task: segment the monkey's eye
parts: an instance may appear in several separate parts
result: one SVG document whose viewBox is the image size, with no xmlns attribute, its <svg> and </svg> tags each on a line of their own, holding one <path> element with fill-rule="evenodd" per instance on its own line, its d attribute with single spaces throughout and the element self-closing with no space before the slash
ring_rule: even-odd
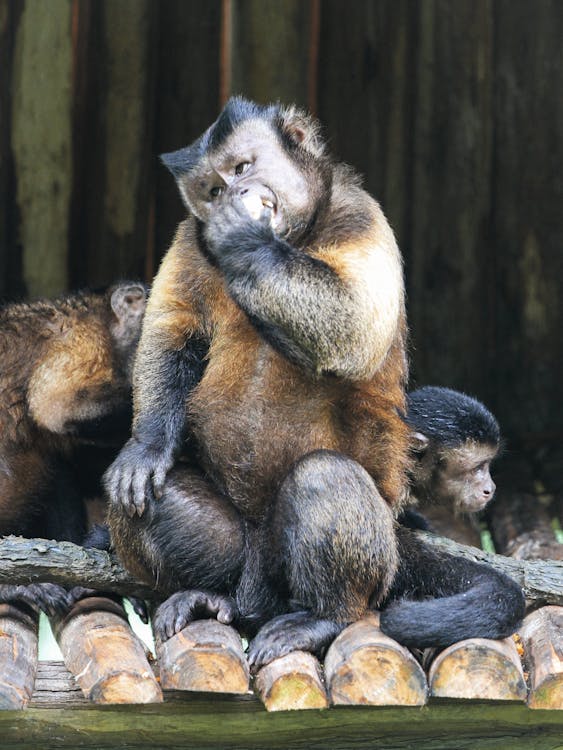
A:
<svg viewBox="0 0 563 750">
<path fill-rule="evenodd" d="M 209 193 L 212 198 L 215 198 L 222 194 L 224 188 L 219 186 L 215 186 L 210 189 Z"/>
<path fill-rule="evenodd" d="M 248 162 L 242 162 L 235 166 L 235 176 L 239 176 L 246 172 L 250 165 L 250 163 Z"/>
</svg>

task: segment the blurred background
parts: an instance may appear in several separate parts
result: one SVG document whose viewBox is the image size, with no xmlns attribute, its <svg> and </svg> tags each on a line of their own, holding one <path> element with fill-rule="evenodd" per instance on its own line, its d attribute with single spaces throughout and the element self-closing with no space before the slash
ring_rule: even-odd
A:
<svg viewBox="0 0 563 750">
<path fill-rule="evenodd" d="M 121 277 L 151 279 L 184 211 L 171 178 L 157 160 L 157 154 L 186 145 L 211 123 L 229 94 L 238 92 L 262 102 L 278 99 L 303 105 L 320 117 L 333 152 L 363 173 L 366 187 L 380 201 L 396 233 L 404 256 L 411 332 L 412 386 L 430 383 L 458 388 L 482 399 L 498 417 L 508 441 L 508 480 L 537 493 L 560 494 L 563 480 L 563 245 L 563 2 L 551 0 L 0 0 L 0 296 L 5 300 L 51 294 L 87 285 L 100 285 Z"/>
</svg>

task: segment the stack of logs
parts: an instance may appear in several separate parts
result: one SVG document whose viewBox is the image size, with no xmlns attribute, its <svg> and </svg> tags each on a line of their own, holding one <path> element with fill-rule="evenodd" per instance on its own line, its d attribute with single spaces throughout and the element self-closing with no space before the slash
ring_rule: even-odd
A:
<svg viewBox="0 0 563 750">
<path fill-rule="evenodd" d="M 346 628 L 327 651 L 323 666 L 310 654 L 296 651 L 262 668 L 252 679 L 253 689 L 268 710 L 320 708 L 344 704 L 421 706 L 431 697 L 527 701 L 529 708 L 563 709 L 563 606 L 543 606 L 528 614 L 517 636 L 501 641 L 473 639 L 457 643 L 440 652 L 413 653 L 380 632 L 376 613 Z M 81 600 L 64 619 L 51 623 L 66 664 L 86 698 L 96 703 L 147 703 L 163 701 L 163 689 L 247 694 L 250 689 L 251 678 L 241 639 L 234 629 L 212 620 L 195 621 L 167 642 L 156 644 L 157 660 L 151 666 L 143 645 L 130 628 L 122 606 L 103 596 Z M 36 614 L 0 604 L 0 709 L 24 708 L 31 699 L 37 667 L 38 624 Z M 512 496 L 509 502 L 500 494 L 488 523 L 498 551 L 515 556 L 563 558 L 563 549 L 533 497 Z M 462 521 L 456 519 L 445 532 L 462 542 L 475 541 L 470 520 L 464 531 Z"/>
</svg>

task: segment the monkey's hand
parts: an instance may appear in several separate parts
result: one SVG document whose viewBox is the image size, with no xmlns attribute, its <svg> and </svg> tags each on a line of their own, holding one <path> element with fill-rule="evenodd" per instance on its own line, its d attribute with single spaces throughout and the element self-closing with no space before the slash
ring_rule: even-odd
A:
<svg viewBox="0 0 563 750">
<path fill-rule="evenodd" d="M 205 237 L 210 254 L 218 261 L 220 266 L 228 262 L 244 263 L 244 258 L 248 253 L 252 253 L 276 239 L 272 226 L 273 210 L 267 205 L 262 205 L 260 212 L 250 212 L 247 203 L 238 194 L 226 198 L 215 208 L 205 228 Z"/>
<path fill-rule="evenodd" d="M 140 516 L 144 513 L 147 503 L 159 499 L 162 495 L 167 474 L 174 462 L 174 451 L 165 447 L 155 447 L 139 441 L 136 437 L 131 437 L 104 476 L 104 485 L 111 502 L 116 505 L 121 505 L 130 518 L 136 514 Z"/>
<path fill-rule="evenodd" d="M 220 623 L 229 624 L 234 620 L 238 613 L 234 600 L 230 597 L 205 591 L 195 590 L 188 590 L 175 593 L 159 606 L 153 619 L 153 626 L 157 640 L 164 641 L 170 638 L 196 619 L 207 619 L 215 616 Z"/>
</svg>

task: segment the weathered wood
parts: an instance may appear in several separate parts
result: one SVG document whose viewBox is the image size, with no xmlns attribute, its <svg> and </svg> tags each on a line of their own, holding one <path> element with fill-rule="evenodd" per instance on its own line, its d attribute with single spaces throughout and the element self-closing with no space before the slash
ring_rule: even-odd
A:
<svg viewBox="0 0 563 750">
<path fill-rule="evenodd" d="M 256 676 L 254 684 L 255 690 L 268 711 L 283 711 L 299 709 L 327 708 L 329 704 L 321 673 L 321 668 L 317 659 L 310 653 L 299 651 L 295 651 L 272 662 L 261 669 Z"/>
<path fill-rule="evenodd" d="M 283 4 L 276 0 L 232 0 L 232 40 L 231 45 L 232 84 L 234 92 L 241 93 L 263 103 L 279 100 L 287 104 L 294 103 L 306 106 L 308 95 L 308 51 L 310 16 L 310 3 L 302 0 L 284 0 Z"/>
<path fill-rule="evenodd" d="M 167 641 L 157 644 L 157 656 L 159 664 L 162 689 L 177 689 L 182 690 L 245 694 L 249 689 L 249 666 L 242 647 L 241 638 L 234 629 L 215 620 L 200 620 L 192 623 Z"/>
<path fill-rule="evenodd" d="M 19 20 L 14 43 L 13 96 L 11 115 L 11 144 L 14 159 L 17 207 L 19 214 L 19 235 L 23 248 L 23 270 L 26 287 L 31 295 L 54 295 L 67 287 L 68 241 L 72 179 L 71 143 L 72 121 L 72 65 L 71 0 L 53 0 L 47 4 L 39 0 L 26 0 Z"/>
<path fill-rule="evenodd" d="M 24 708 L 29 702 L 33 693 L 38 657 L 38 616 L 30 610 L 25 611 L 8 604 L 0 604 L 0 710 L 10 710 Z"/>
<path fill-rule="evenodd" d="M 31 582 L 49 581 L 68 586 L 78 585 L 125 595 L 129 594 L 149 599 L 154 597 L 154 590 L 131 577 L 120 565 L 116 557 L 100 550 L 82 548 L 71 543 L 39 539 L 24 539 L 20 537 L 9 536 L 0 539 L 0 583 L 24 584 Z M 481 562 L 486 562 L 496 569 L 511 575 L 523 588 L 525 595 L 530 601 L 553 604 L 563 604 L 563 562 L 534 560 L 522 561 L 491 554 L 475 548 L 459 544 L 451 540 L 424 532 L 417 532 L 419 536 L 429 543 L 448 552 Z"/>
<path fill-rule="evenodd" d="M 526 451 L 562 445 L 563 403 L 561 396 L 561 374 L 563 370 L 563 347 L 561 341 L 563 258 L 560 239 L 563 226 L 563 183 L 559 178 L 563 156 L 561 125 L 563 118 L 563 97 L 553 94 L 563 89 L 563 14 L 558 0 L 543 0 L 535 4 L 532 13 L 528 0 L 501 0 L 493 3 L 495 34 L 494 76 L 495 166 L 493 189 L 492 237 L 496 275 L 495 308 L 491 317 L 496 323 L 496 355 L 493 375 L 496 389 L 496 401 L 491 405 L 506 435 L 525 441 Z"/>
<path fill-rule="evenodd" d="M 436 697 L 496 700 L 525 700 L 527 696 L 527 688 L 524 678 L 521 662 L 513 639 L 495 640 L 477 638 L 458 642 L 440 652 L 433 660 L 428 673 L 428 679 L 431 696 Z"/>
<path fill-rule="evenodd" d="M 327 711 L 293 711 L 268 713 L 253 695 L 237 696 L 208 695 L 185 692 L 166 692 L 164 704 L 130 706 L 97 706 L 87 702 L 76 690 L 62 665 L 40 663 L 36 682 L 37 690 L 28 709 L 22 712 L 0 712 L 0 734 L 3 748 L 22 750 L 58 750 L 63 747 L 112 750 L 117 746 L 125 748 L 223 748 L 227 750 L 304 750 L 342 750 L 416 748 L 420 750 L 504 750 L 555 750 L 560 747 L 563 730 L 563 711 L 531 711 L 521 703 L 440 700 L 422 708 L 398 707 L 341 706 Z"/>
<path fill-rule="evenodd" d="M 425 674 L 420 665 L 408 650 L 384 634 L 379 628 L 379 616 L 372 614 L 351 625 L 342 632 L 330 646 L 325 659 L 326 682 L 331 702 L 338 705 L 346 704 L 395 705 L 419 706 L 425 704 L 427 697 L 427 686 Z"/>
<path fill-rule="evenodd" d="M 563 560 L 563 544 L 557 542 L 551 523 L 551 519 L 546 510 L 539 502 L 536 496 L 525 492 L 505 491 L 501 489 L 497 494 L 488 515 L 490 528 L 496 549 L 499 553 L 519 559 L 550 559 Z"/>
<path fill-rule="evenodd" d="M 459 543 L 477 547 L 481 546 L 480 530 L 476 519 L 473 516 L 456 514 L 451 507 L 445 507 L 441 505 L 432 504 L 421 505 L 419 509 L 421 514 L 427 519 L 432 529 L 436 534 L 450 538 Z"/>
<path fill-rule="evenodd" d="M 0 583 L 27 584 L 25 583 L 48 581 L 70 587 L 78 585 L 99 590 L 104 590 L 125 595 L 130 594 L 149 599 L 155 592 L 149 587 L 133 579 L 128 572 L 123 569 L 115 557 L 103 551 L 94 549 L 86 549 L 68 542 L 39 539 L 26 539 L 14 536 L 0 537 Z"/>
<path fill-rule="evenodd" d="M 86 697 L 96 703 L 109 704 L 153 703 L 162 701 L 162 693 L 147 659 L 143 645 L 130 628 L 123 608 L 111 600 L 101 597 L 92 597 L 78 602 L 64 619 L 55 623 L 54 632 L 68 669 L 73 675 Z"/>
<path fill-rule="evenodd" d="M 533 709 L 563 709 L 563 607 L 548 606 L 536 611 L 527 616 L 519 632 L 524 644 L 526 661 L 530 674 L 530 690 L 528 704 Z"/>
</svg>

